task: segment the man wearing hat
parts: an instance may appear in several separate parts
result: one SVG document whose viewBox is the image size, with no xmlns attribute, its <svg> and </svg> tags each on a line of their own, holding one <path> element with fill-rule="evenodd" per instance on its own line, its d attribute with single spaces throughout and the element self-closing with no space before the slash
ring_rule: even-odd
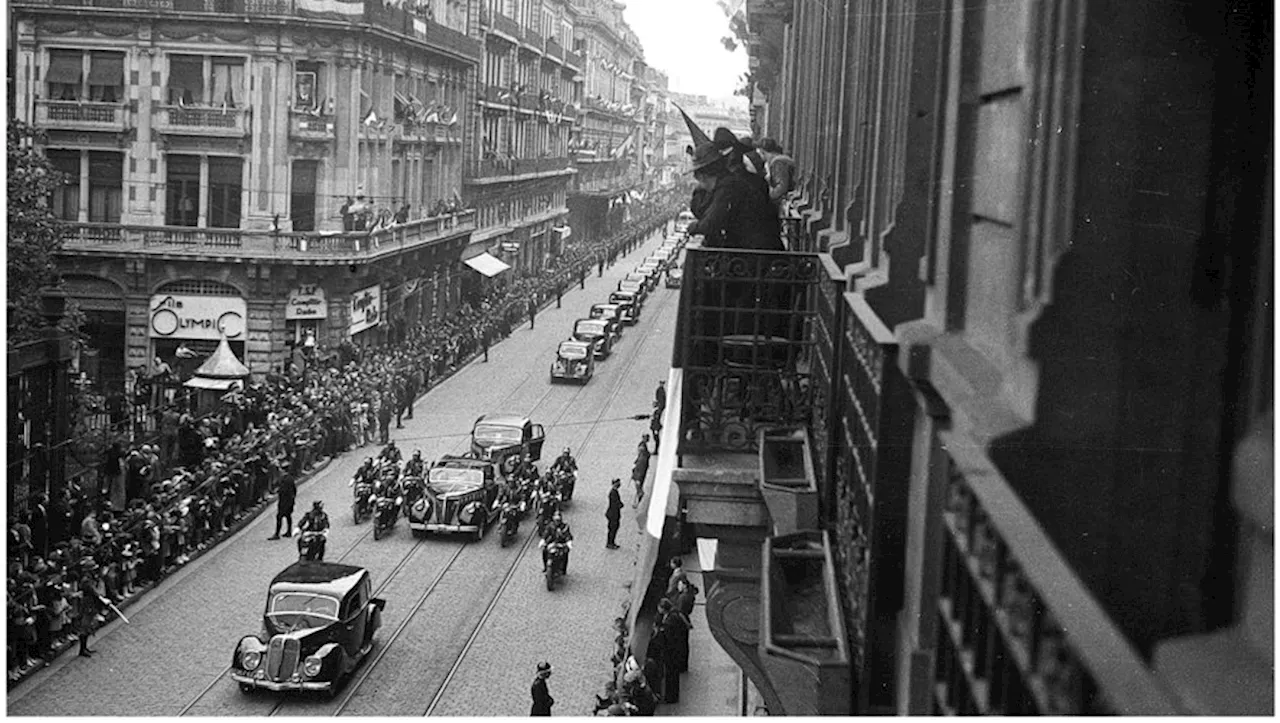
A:
<svg viewBox="0 0 1280 723">
<path fill-rule="evenodd" d="M 547 662 L 543 661 L 538 664 L 535 678 L 531 686 L 532 704 L 530 716 L 550 716 L 552 707 L 555 701 L 549 693 L 546 681 L 552 673 L 552 666 Z"/>
<path fill-rule="evenodd" d="M 644 498 L 644 482 L 648 471 L 650 455 L 647 444 L 649 438 L 649 434 L 643 434 L 637 448 L 637 457 L 633 467 L 632 480 L 636 488 L 636 498 L 633 506 L 638 506 Z"/>
<path fill-rule="evenodd" d="M 783 251 L 776 209 L 769 200 L 767 183 L 757 175 L 752 179 L 747 171 L 731 169 L 730 162 L 733 152 L 727 157 L 714 142 L 703 142 L 693 152 L 693 173 L 699 189 L 706 197 L 705 207 L 700 218 L 688 227 L 688 234 L 705 236 L 704 246 L 712 248 L 740 248 Z"/>
<path fill-rule="evenodd" d="M 611 482 L 611 488 L 608 494 L 608 504 L 606 512 L 607 528 L 607 541 L 605 545 L 607 549 L 617 549 L 620 547 L 616 543 L 616 537 L 620 524 L 620 515 L 623 505 L 619 492 L 620 484 L 620 478 L 614 478 Z"/>
</svg>

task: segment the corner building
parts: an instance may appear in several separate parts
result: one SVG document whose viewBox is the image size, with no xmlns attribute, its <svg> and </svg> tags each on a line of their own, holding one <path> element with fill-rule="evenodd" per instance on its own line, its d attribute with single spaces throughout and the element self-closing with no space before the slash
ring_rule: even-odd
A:
<svg viewBox="0 0 1280 723">
<path fill-rule="evenodd" d="M 336 0 L 180 0 L 18 3 L 11 5 L 15 30 L 14 115 L 35 125 L 50 161 L 71 179 L 51 200 L 56 214 L 72 225 L 61 259 L 70 297 L 88 313 L 92 345 L 101 350 L 98 380 L 109 391 L 122 381 L 126 369 L 172 355 L 180 345 L 207 354 L 223 334 L 255 374 L 277 366 L 310 330 L 322 346 L 380 341 L 457 304 L 463 271 L 459 257 L 475 224 L 473 212 L 434 213 L 460 194 L 468 113 L 483 46 L 467 33 L 476 20 L 466 2 L 436 2 L 412 11 L 380 3 Z M 349 197 L 363 204 L 368 223 L 364 230 L 345 230 L 341 210 Z M 392 214 L 409 204 L 403 222 L 391 224 Z"/>
</svg>

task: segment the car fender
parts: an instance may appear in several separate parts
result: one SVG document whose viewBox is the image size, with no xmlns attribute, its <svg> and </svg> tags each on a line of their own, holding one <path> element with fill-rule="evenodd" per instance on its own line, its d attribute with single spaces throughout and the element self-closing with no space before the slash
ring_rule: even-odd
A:
<svg viewBox="0 0 1280 723">
<path fill-rule="evenodd" d="M 319 674 L 313 678 L 317 680 L 328 679 L 333 679 L 343 674 L 350 665 L 346 662 L 349 657 L 342 645 L 336 642 L 330 642 L 321 646 L 312 655 L 321 659 L 321 669 Z"/>
<path fill-rule="evenodd" d="M 370 611 L 370 619 L 368 636 L 370 637 L 381 627 L 382 619 L 382 613 L 386 605 L 386 600 L 381 598 L 371 598 L 369 605 Z"/>
<path fill-rule="evenodd" d="M 237 644 L 233 653 L 233 667 L 239 667 L 240 657 L 243 653 L 254 651 L 265 654 L 268 645 L 256 636 L 248 635 L 241 638 Z"/>
</svg>

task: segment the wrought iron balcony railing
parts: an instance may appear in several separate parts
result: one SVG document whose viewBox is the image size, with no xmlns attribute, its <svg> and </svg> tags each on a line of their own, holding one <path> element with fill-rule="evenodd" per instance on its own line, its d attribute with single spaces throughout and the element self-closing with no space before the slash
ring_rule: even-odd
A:
<svg viewBox="0 0 1280 723">
<path fill-rule="evenodd" d="M 815 296 L 821 269 L 818 254 L 692 247 L 687 248 L 677 327 L 673 365 L 684 370 L 685 389 L 680 416 L 680 453 L 720 451 L 754 452 L 760 429 L 808 424 L 813 400 L 811 377 L 814 349 L 812 328 L 816 315 Z"/>
<path fill-rule="evenodd" d="M 249 132 L 248 110 L 226 107 L 181 106 L 171 105 L 161 107 L 156 116 L 158 130 L 162 133 L 181 135 L 246 136 Z"/>
<path fill-rule="evenodd" d="M 86 101 L 68 101 L 39 99 L 36 104 L 36 126 L 48 129 L 73 129 L 123 131 L 127 126 L 127 105 L 120 103 L 105 103 Z"/>
<path fill-rule="evenodd" d="M 511 18 L 501 13 L 496 13 L 493 18 L 494 22 L 492 27 L 496 30 L 518 41 L 523 40 L 523 33 L 518 22 Z"/>
<path fill-rule="evenodd" d="M 547 38 L 545 46 L 545 54 L 557 61 L 563 61 L 565 56 L 565 49 L 558 41 L 553 38 Z"/>
<path fill-rule="evenodd" d="M 524 42 L 529 45 L 535 47 L 539 52 L 543 51 L 544 42 L 544 38 L 540 32 L 532 29 L 526 29 L 524 32 Z"/>
<path fill-rule="evenodd" d="M 267 231 L 112 224 L 68 224 L 68 233 L 63 244 L 63 252 L 72 254 L 101 252 L 175 255 L 197 257 L 209 255 L 230 256 L 253 259 L 300 260 L 328 260 L 336 263 L 371 258 L 404 250 L 472 231 L 475 227 L 473 209 L 454 214 L 423 219 L 366 232 L 271 233 Z"/>
<path fill-rule="evenodd" d="M 467 175 L 469 179 L 483 179 L 498 178 L 508 176 L 518 176 L 534 173 L 543 173 L 559 171 L 567 171 L 573 167 L 568 157 L 548 157 L 529 159 L 506 159 L 500 158 L 479 160 L 470 162 L 467 167 Z"/>
</svg>

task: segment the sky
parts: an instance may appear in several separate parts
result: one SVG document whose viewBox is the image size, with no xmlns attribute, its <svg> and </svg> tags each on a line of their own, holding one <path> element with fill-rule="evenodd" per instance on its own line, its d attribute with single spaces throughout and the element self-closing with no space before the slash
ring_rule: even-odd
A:
<svg viewBox="0 0 1280 723">
<path fill-rule="evenodd" d="M 747 54 L 741 45 L 732 53 L 725 49 L 720 38 L 732 36 L 727 18 L 715 0 L 625 0 L 624 17 L 642 42 L 646 63 L 668 75 L 670 89 L 677 92 L 704 95 L 714 99 L 732 100 L 734 91 L 740 84 L 740 76 L 747 71 Z M 745 104 L 745 100 L 738 96 L 738 101 Z"/>
</svg>

